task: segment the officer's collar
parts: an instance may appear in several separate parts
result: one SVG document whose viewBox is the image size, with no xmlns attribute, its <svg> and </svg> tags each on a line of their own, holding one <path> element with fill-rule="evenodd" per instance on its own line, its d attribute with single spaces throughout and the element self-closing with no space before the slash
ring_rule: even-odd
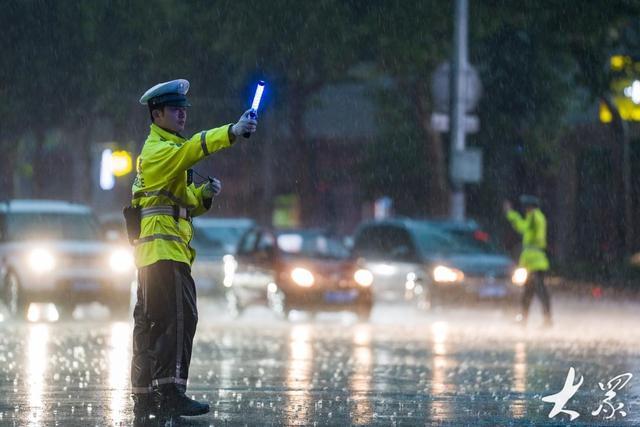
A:
<svg viewBox="0 0 640 427">
<path fill-rule="evenodd" d="M 162 138 L 166 140 L 170 140 L 177 143 L 182 143 L 187 139 L 182 136 L 178 134 L 174 133 L 162 128 L 154 123 L 152 123 L 150 127 L 152 132 L 154 132 Z"/>
</svg>

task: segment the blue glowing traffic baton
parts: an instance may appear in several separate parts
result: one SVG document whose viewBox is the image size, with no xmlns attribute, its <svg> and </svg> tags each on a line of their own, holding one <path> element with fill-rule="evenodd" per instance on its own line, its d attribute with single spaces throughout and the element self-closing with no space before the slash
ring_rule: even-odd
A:
<svg viewBox="0 0 640 427">
<path fill-rule="evenodd" d="M 253 119 L 257 118 L 257 111 L 259 107 L 262 96 L 264 91 L 265 83 L 262 79 L 258 83 L 252 103 L 251 108 L 252 111 L 249 113 L 249 117 Z M 250 138 L 250 133 L 246 131 L 246 133 L 242 135 L 246 138 Z"/>
</svg>

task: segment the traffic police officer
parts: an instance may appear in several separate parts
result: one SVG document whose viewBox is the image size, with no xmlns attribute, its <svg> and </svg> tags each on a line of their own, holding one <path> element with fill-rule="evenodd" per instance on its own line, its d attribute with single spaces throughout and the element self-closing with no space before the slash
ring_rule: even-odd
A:
<svg viewBox="0 0 640 427">
<path fill-rule="evenodd" d="M 255 132 L 257 122 L 249 109 L 237 122 L 197 133 L 189 139 L 181 135 L 186 123 L 188 102 L 186 94 L 190 86 L 187 80 L 180 79 L 158 84 L 146 91 L 139 102 L 148 105 L 151 118 L 150 131 L 137 162 L 137 174 L 132 189 L 132 207 L 139 209 L 139 235 L 134 239 L 136 265 L 138 269 L 137 301 L 134 312 L 133 351 L 131 375 L 135 416 L 151 414 L 178 416 L 200 415 L 209 412 L 209 405 L 190 399 L 185 395 L 194 335 L 197 323 L 196 292 L 190 269 L 196 253 L 189 245 L 193 234 L 191 218 L 203 214 L 210 208 L 213 196 L 221 191 L 220 181 L 212 178 L 208 183 L 198 186 L 191 182 L 189 169 L 211 153 L 230 146 L 241 135 Z"/>
<path fill-rule="evenodd" d="M 546 254 L 547 236 L 546 230 L 547 225 L 545 216 L 539 208 L 540 204 L 538 197 L 530 195 L 522 195 L 519 200 L 526 212 L 524 218 L 517 211 L 513 210 L 510 201 L 505 201 L 503 207 L 507 218 L 515 230 L 522 235 L 522 250 L 519 260 L 519 265 L 527 270 L 528 274 L 522 297 L 522 311 L 516 320 L 526 325 L 530 306 L 534 293 L 538 295 L 543 306 L 545 326 L 551 326 L 551 313 L 549 293 L 544 282 L 545 272 L 549 270 L 549 261 Z"/>
</svg>

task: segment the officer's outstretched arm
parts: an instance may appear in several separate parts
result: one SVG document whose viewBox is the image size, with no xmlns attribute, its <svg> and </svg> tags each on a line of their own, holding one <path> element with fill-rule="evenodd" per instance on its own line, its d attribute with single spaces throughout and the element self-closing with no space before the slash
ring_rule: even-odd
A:
<svg viewBox="0 0 640 427">
<path fill-rule="evenodd" d="M 164 143 L 150 156 L 146 159 L 148 166 L 152 165 L 160 173 L 169 179 L 178 176 L 208 155 L 231 145 L 229 134 L 230 125 L 225 125 L 220 127 L 204 131 L 194 135 L 184 143 L 180 145 L 169 143 Z"/>
<path fill-rule="evenodd" d="M 507 218 L 511 224 L 515 231 L 521 234 L 524 234 L 527 228 L 527 222 L 517 211 L 513 210 L 509 210 L 506 215 Z"/>
</svg>

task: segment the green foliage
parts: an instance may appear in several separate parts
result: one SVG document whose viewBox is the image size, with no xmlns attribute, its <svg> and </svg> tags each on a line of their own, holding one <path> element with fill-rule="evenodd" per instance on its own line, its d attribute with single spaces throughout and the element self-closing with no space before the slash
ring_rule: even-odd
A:
<svg viewBox="0 0 640 427">
<path fill-rule="evenodd" d="M 546 33 L 536 28 L 526 28 L 503 25 L 500 29 L 479 42 L 475 52 L 484 87 L 484 94 L 479 109 L 481 120 L 481 131 L 476 140 L 491 156 L 494 152 L 518 150 L 523 153 L 523 159 L 539 173 L 546 173 L 545 168 L 550 165 L 549 159 L 556 158 L 557 142 L 565 127 L 563 119 L 572 90 L 572 79 L 574 72 L 565 52 L 554 50 L 545 43 Z"/>
<path fill-rule="evenodd" d="M 15 153 L 15 142 L 23 135 L 59 128 L 78 133 L 104 117 L 121 133 L 130 135 L 145 114 L 136 99 L 151 83 L 186 76 L 202 100 L 238 97 L 255 76 L 267 77 L 278 95 L 277 105 L 293 132 L 313 93 L 327 83 L 354 78 L 350 71 L 362 63 L 373 65 L 373 76 L 393 79 L 396 93 L 381 96 L 380 138 L 369 150 L 363 177 L 368 194 L 391 191 L 394 198 L 424 200 L 425 182 L 434 179 L 430 173 L 447 165 L 435 165 L 425 154 L 424 146 L 435 142 L 425 122 L 431 112 L 429 86 L 432 71 L 451 51 L 453 3 L 436 0 L 321 0 L 310 2 L 289 1 L 193 1 L 159 0 L 149 3 L 124 0 L 86 1 L 5 0 L 0 17 L 3 34 L 0 44 L 4 59 L 0 62 L 0 116 L 0 146 L 9 164 Z M 610 54 L 635 52 L 640 44 L 636 21 L 640 11 L 638 1 L 613 0 L 600 7 L 547 0 L 479 0 L 470 2 L 470 59 L 480 70 L 485 91 L 480 106 L 481 132 L 468 141 L 485 149 L 486 179 L 480 190 L 487 204 L 496 205 L 497 187 L 506 186 L 505 192 L 516 191 L 555 171 L 559 139 L 567 126 L 570 112 L 585 105 L 584 92 L 595 98 L 607 91 L 609 79 L 607 63 Z M 504 180 L 520 167 L 529 178 Z"/>
<path fill-rule="evenodd" d="M 482 130 L 473 140 L 485 150 L 485 179 L 480 190 L 484 195 L 479 210 L 486 215 L 498 215 L 500 198 L 512 196 L 522 191 L 540 192 L 547 184 L 547 178 L 555 175 L 562 166 L 559 162 L 560 140 L 571 124 L 570 119 L 593 105 L 593 100 L 606 92 L 609 83 L 608 62 L 619 37 L 614 37 L 638 11 L 638 2 L 614 1 L 604 7 L 584 7 L 576 9 L 574 4 L 551 1 L 535 1 L 513 2 L 498 0 L 487 0 L 476 3 L 472 11 L 470 59 L 479 67 L 484 87 L 484 93 L 479 109 Z"/>
<path fill-rule="evenodd" d="M 383 73 L 395 77 L 408 77 L 428 79 L 430 73 L 446 56 L 449 51 L 452 31 L 453 2 L 444 2 L 436 0 L 392 0 L 376 0 L 360 3 L 357 11 L 360 18 L 358 28 L 364 43 L 360 47 L 368 58 L 375 61 Z"/>
<path fill-rule="evenodd" d="M 378 121 L 380 133 L 374 144 L 367 149 L 362 170 L 362 184 L 368 197 L 387 195 L 394 199 L 396 213 L 411 215 L 442 211 L 440 198 L 434 192 L 446 192 L 446 165 L 440 164 L 446 157 L 430 158 L 428 154 L 441 149 L 440 142 L 429 129 L 428 121 L 431 113 L 430 86 L 431 74 L 438 64 L 446 60 L 449 51 L 452 31 L 452 3 L 433 1 L 370 1 L 360 7 L 359 32 L 363 38 L 361 56 L 375 65 L 378 75 L 393 81 L 392 88 L 378 97 L 377 102 L 380 111 Z"/>
<path fill-rule="evenodd" d="M 344 75 L 345 69 L 353 63 L 353 48 L 352 15 L 347 3 L 336 0 L 322 0 L 311 2 L 301 2 L 289 0 L 274 2 L 252 0 L 243 2 L 231 2 L 222 8 L 222 17 L 217 24 L 218 31 L 213 42 L 216 51 L 236 71 L 229 76 L 236 79 L 235 84 L 239 84 L 247 78 L 247 74 L 260 73 L 266 76 L 284 91 L 314 92 L 323 84 Z M 285 102 L 288 94 L 283 92 Z"/>
</svg>

